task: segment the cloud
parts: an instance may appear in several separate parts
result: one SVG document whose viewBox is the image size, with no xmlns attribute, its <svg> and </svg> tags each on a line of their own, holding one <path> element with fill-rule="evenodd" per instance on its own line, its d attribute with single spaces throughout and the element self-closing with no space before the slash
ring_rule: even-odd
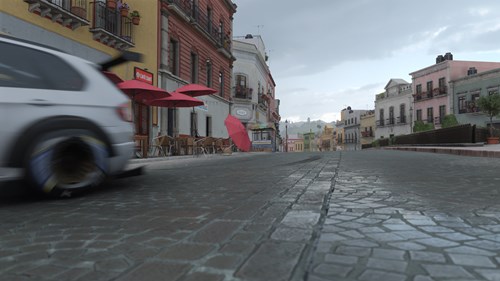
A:
<svg viewBox="0 0 500 281">
<path fill-rule="evenodd" d="M 479 3 L 467 0 L 423 0 L 417 1 L 383 0 L 330 1 L 326 0 L 316 0 L 305 2 L 301 0 L 232 0 L 239 6 L 234 17 L 234 35 L 257 34 L 261 35 L 268 51 L 270 68 L 277 85 L 277 97 L 281 100 L 280 113 L 284 118 L 316 119 L 334 116 L 344 104 L 359 109 L 373 108 L 374 95 L 380 92 L 390 78 L 408 79 L 408 73 L 433 64 L 437 55 L 452 51 L 455 59 L 459 60 L 472 54 L 491 54 L 500 48 L 500 18 L 494 16 L 494 11 L 500 10 L 500 0 L 484 0 Z"/>
</svg>

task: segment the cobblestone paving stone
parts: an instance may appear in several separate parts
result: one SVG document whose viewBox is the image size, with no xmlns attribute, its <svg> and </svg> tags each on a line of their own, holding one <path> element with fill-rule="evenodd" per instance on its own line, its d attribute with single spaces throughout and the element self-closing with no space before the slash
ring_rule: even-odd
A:
<svg viewBox="0 0 500 281">
<path fill-rule="evenodd" d="M 498 171 L 489 175 L 492 181 L 490 198 L 483 196 L 488 193 L 483 189 L 474 195 L 469 189 L 475 188 L 476 184 L 464 184 L 448 183 L 446 200 L 430 199 L 425 196 L 432 192 L 405 189 L 401 190 L 404 180 L 389 179 L 388 174 L 396 170 L 381 171 L 392 167 L 376 169 L 360 165 L 361 159 L 349 161 L 348 155 L 344 154 L 337 176 L 334 181 L 334 191 L 330 199 L 328 212 L 307 277 L 308 281 L 331 280 L 402 280 L 414 281 L 433 280 L 500 280 L 500 226 L 500 206 L 491 197 L 497 195 L 500 182 Z M 425 171 L 426 179 L 422 178 L 427 186 L 439 180 L 439 172 L 434 172 L 430 169 Z M 446 171 L 459 178 L 461 172 L 472 176 L 477 169 L 471 164 L 468 171 L 447 169 Z M 459 192 L 470 194 L 470 200 L 465 199 L 462 193 L 455 202 L 453 196 Z M 408 178 L 408 186 L 417 184 Z M 483 204 L 471 203 L 483 198 Z M 461 159 L 451 157 L 446 161 L 452 161 Z M 446 191 L 436 188 L 438 194 Z M 345 269 L 334 272 L 339 266 Z M 485 164 L 483 159 L 474 161 Z M 396 174 L 404 178 L 404 172 Z"/>
<path fill-rule="evenodd" d="M 325 199 L 331 191 L 331 184 L 341 156 L 337 153 L 327 157 L 291 155 L 285 157 L 275 155 L 237 156 L 227 158 L 189 159 L 174 163 L 154 163 L 149 166 L 147 175 L 118 181 L 107 189 L 69 200 L 38 200 L 9 205 L 0 208 L 0 280 L 120 280 L 181 280 L 302 280 L 314 241 L 320 226 Z"/>
<path fill-rule="evenodd" d="M 500 280 L 500 207 L 497 201 L 498 195 L 500 160 L 468 158 L 463 162 L 456 156 L 390 151 L 360 151 L 317 154 L 264 154 L 152 163 L 144 176 L 120 180 L 105 189 L 71 200 L 36 200 L 4 205 L 0 209 L 0 280 L 121 280 L 203 280 L 212 281 L 274 280 L 313 281 L 336 280 L 387 280 L 416 281 L 439 280 Z M 443 177 L 442 166 L 448 167 Z"/>
</svg>

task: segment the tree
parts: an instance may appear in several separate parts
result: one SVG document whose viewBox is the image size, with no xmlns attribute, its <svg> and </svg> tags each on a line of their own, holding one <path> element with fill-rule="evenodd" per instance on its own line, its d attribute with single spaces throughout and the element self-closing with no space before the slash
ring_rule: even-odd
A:
<svg viewBox="0 0 500 281">
<path fill-rule="evenodd" d="M 494 95 L 482 96 L 478 99 L 478 103 L 480 110 L 488 116 L 490 121 L 490 126 L 489 130 L 490 134 L 490 138 L 494 136 L 493 119 L 493 117 L 500 115 L 500 95 L 498 94 L 492 94 Z"/>
</svg>

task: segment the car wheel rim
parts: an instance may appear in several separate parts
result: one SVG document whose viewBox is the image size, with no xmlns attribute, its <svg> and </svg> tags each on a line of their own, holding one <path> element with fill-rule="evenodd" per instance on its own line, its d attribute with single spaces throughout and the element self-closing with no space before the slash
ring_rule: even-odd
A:
<svg viewBox="0 0 500 281">
<path fill-rule="evenodd" d="M 107 153 L 105 144 L 92 137 L 82 135 L 82 136 L 51 139 L 40 144 L 32 155 L 30 163 L 33 178 L 37 184 L 45 193 L 49 193 L 57 186 L 58 188 L 72 190 L 99 184 L 106 175 L 107 167 L 106 163 Z"/>
</svg>

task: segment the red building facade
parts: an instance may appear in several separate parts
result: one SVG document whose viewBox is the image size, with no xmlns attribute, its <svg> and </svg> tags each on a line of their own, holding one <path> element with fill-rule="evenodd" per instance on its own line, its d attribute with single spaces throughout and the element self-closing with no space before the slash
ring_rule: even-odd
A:
<svg viewBox="0 0 500 281">
<path fill-rule="evenodd" d="M 234 60 L 231 49 L 231 43 L 233 20 L 233 16 L 236 11 L 236 5 L 230 0 L 161 0 L 160 43 L 159 66 L 162 82 L 162 87 L 169 91 L 173 91 L 184 84 L 193 83 L 205 85 L 217 90 L 217 93 L 209 97 L 201 97 L 207 107 L 191 112 L 179 110 L 163 114 L 165 130 L 172 131 L 172 127 L 179 133 L 189 134 L 223 136 L 225 131 L 223 127 L 223 120 L 227 115 L 229 111 L 231 92 L 232 67 Z"/>
</svg>

